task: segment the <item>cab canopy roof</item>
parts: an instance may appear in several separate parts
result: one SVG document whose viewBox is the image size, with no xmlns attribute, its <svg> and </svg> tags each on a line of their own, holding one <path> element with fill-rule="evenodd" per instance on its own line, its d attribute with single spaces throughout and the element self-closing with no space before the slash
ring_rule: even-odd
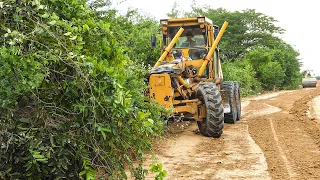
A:
<svg viewBox="0 0 320 180">
<path fill-rule="evenodd" d="M 178 18 L 162 19 L 160 20 L 160 24 L 163 26 L 169 26 L 175 24 L 175 25 L 178 24 L 192 23 L 193 24 L 201 24 L 203 23 L 212 24 L 212 20 L 209 19 L 209 18 L 202 16 L 198 17 L 186 18 Z"/>
</svg>

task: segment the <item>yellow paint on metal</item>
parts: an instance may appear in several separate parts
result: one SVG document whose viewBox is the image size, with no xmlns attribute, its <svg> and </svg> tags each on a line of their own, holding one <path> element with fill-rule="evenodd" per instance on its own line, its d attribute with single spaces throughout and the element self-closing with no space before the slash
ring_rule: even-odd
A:
<svg viewBox="0 0 320 180">
<path fill-rule="evenodd" d="M 187 84 L 186 83 L 180 75 L 178 78 L 180 84 L 185 85 L 183 84 Z"/>
<path fill-rule="evenodd" d="M 192 100 L 173 100 L 173 104 L 176 105 L 177 104 L 188 103 L 192 103 L 197 102 L 195 103 L 199 102 L 199 99 L 194 99 Z"/>
<path fill-rule="evenodd" d="M 204 61 L 205 60 L 187 60 L 182 63 L 185 63 L 185 66 L 190 66 L 188 67 L 192 66 L 196 68 L 200 68 L 202 65 Z"/>
<path fill-rule="evenodd" d="M 184 23 L 189 22 L 193 22 L 191 21 L 199 23 L 198 22 L 198 18 L 197 17 L 193 17 L 191 18 L 178 18 L 168 19 L 168 23 L 171 23 L 169 24 L 176 22 L 182 22 Z"/>
<path fill-rule="evenodd" d="M 174 90 L 171 85 L 170 75 L 168 74 L 153 74 L 150 76 L 149 85 L 151 86 L 150 91 L 150 97 L 156 100 L 159 104 L 163 105 L 167 108 L 168 108 L 172 107 L 174 94 Z"/>
<path fill-rule="evenodd" d="M 193 18 L 187 18 L 165 19 L 161 21 L 167 21 L 167 23 L 162 23 L 162 28 L 164 35 L 167 35 L 165 40 L 167 41 L 168 46 L 164 48 L 161 56 L 153 67 L 159 67 L 165 59 L 168 62 L 170 62 L 175 60 L 171 51 L 174 45 L 182 34 L 184 30 L 182 27 L 184 27 L 196 25 L 201 28 L 207 27 L 208 32 L 207 40 L 208 38 L 207 45 L 202 48 L 206 48 L 208 52 L 206 56 L 199 59 L 190 60 L 189 50 L 192 48 L 180 48 L 183 55 L 181 62 L 167 63 L 161 66 L 167 66 L 174 69 L 180 68 L 182 73 L 180 74 L 152 74 L 149 79 L 150 89 L 150 97 L 156 100 L 160 104 L 168 108 L 174 108 L 173 114 L 174 113 L 192 114 L 195 120 L 200 121 L 206 118 L 206 108 L 202 101 L 197 98 L 194 98 L 194 94 L 199 86 L 199 81 L 206 82 L 204 81 L 213 82 L 213 77 L 219 89 L 220 89 L 220 84 L 223 76 L 220 62 L 218 56 L 214 56 L 218 51 L 216 50 L 219 43 L 228 24 L 229 23 L 225 21 L 217 37 L 214 39 L 214 26 L 211 20 L 204 17 L 197 17 Z M 171 41 L 167 33 L 170 27 L 181 27 L 174 37 Z M 200 78 L 204 72 L 208 65 L 209 67 L 209 76 L 205 78 Z M 191 71 L 194 69 L 199 69 L 196 75 Z M 205 20 L 200 21 L 199 18 L 205 18 Z M 184 78 L 180 75 L 182 74 Z"/>
<path fill-rule="evenodd" d="M 203 73 L 209 61 L 210 61 L 213 54 L 219 42 L 220 41 L 225 30 L 228 25 L 228 22 L 224 22 L 224 23 L 217 37 L 214 41 L 214 42 L 207 55 L 205 58 L 205 60 L 200 69 L 198 73 L 198 76 L 201 76 Z"/>
<path fill-rule="evenodd" d="M 195 114 L 196 113 L 196 109 L 191 106 L 185 105 L 187 106 L 175 106 L 175 112 L 178 113 L 183 113 L 188 112 L 192 114 Z"/>
</svg>

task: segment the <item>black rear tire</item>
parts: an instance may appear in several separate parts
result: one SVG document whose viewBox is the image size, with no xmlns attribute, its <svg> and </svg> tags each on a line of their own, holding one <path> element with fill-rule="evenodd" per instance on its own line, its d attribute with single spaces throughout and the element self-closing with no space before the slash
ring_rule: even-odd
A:
<svg viewBox="0 0 320 180">
<path fill-rule="evenodd" d="M 221 96 L 219 90 L 214 83 L 210 82 L 199 83 L 199 87 L 196 93 L 196 97 L 201 100 L 205 104 L 206 110 L 206 118 L 203 119 L 203 121 L 197 121 L 198 126 L 201 134 L 205 136 L 210 137 L 219 138 L 221 135 L 223 131 L 222 130 L 224 126 L 224 118 L 222 101 Z"/>
<path fill-rule="evenodd" d="M 236 81 L 232 82 L 234 83 L 235 90 L 236 100 L 236 104 L 237 116 L 236 120 L 240 120 L 241 118 L 241 89 L 239 83 Z"/>
<path fill-rule="evenodd" d="M 224 122 L 227 123 L 232 123 L 232 124 L 236 123 L 237 119 L 236 99 L 235 87 L 233 82 L 229 82 L 227 81 L 222 83 L 222 90 L 225 90 L 227 93 L 229 98 L 230 112 L 231 113 L 225 113 L 224 116 Z"/>
</svg>

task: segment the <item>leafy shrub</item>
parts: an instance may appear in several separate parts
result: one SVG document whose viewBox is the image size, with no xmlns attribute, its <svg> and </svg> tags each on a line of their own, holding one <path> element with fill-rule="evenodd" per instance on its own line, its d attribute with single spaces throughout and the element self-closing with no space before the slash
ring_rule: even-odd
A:
<svg viewBox="0 0 320 180">
<path fill-rule="evenodd" d="M 240 83 L 241 89 L 241 95 L 244 96 L 253 95 L 257 93 L 261 90 L 261 87 L 259 82 L 255 77 L 256 72 L 255 72 L 250 63 L 246 62 L 234 61 L 236 62 L 234 62 L 227 61 L 222 64 L 224 79 L 224 81 L 237 81 Z"/>
<path fill-rule="evenodd" d="M 78 179 L 82 178 L 93 179 L 97 169 L 102 169 L 102 175 L 110 179 L 127 177 L 124 170 L 127 165 L 133 176 L 139 179 L 143 178 L 146 171 L 142 169 L 143 151 L 151 149 L 151 138 L 158 135 L 162 132 L 162 122 L 161 115 L 166 113 L 154 104 L 148 103 L 142 92 L 145 86 L 143 79 L 145 73 L 143 68 L 133 64 L 123 52 L 124 47 L 117 40 L 117 35 L 110 27 L 117 23 L 115 19 L 106 19 L 99 16 L 92 10 L 87 7 L 86 1 L 62 0 L 40 0 L 21 1 L 9 0 L 2 3 L 0 9 L 0 55 L 0 82 L 0 140 L 1 144 L 0 151 L 0 179 L 52 179 L 57 178 Z"/>
<path fill-rule="evenodd" d="M 280 87 L 282 84 L 284 80 L 285 76 L 284 71 L 278 62 L 268 62 L 268 63 L 263 65 L 261 68 L 261 82 L 262 86 L 265 90 L 269 90 L 276 89 L 276 87 Z"/>
<path fill-rule="evenodd" d="M 287 44 L 283 42 L 278 42 L 278 49 L 261 48 L 257 48 L 252 50 L 244 56 L 244 60 L 249 62 L 252 66 L 256 72 L 256 77 L 262 84 L 263 89 L 270 90 L 275 88 L 280 89 L 286 89 L 297 88 L 301 80 L 300 72 L 300 64 L 297 58 L 298 54 L 292 47 Z"/>
<path fill-rule="evenodd" d="M 158 22 L 151 18 L 146 15 L 142 15 L 135 11 L 129 11 L 126 16 L 121 16 L 117 19 L 121 22 L 116 25 L 110 28 L 115 30 L 118 34 L 117 39 L 125 48 L 123 51 L 127 54 L 130 59 L 137 63 L 141 64 L 142 63 L 146 65 L 154 65 L 155 61 L 159 58 L 160 54 L 159 48 L 151 49 L 151 36 L 156 35 L 159 30 L 159 26 Z M 161 39 L 158 33 L 158 41 Z"/>
</svg>

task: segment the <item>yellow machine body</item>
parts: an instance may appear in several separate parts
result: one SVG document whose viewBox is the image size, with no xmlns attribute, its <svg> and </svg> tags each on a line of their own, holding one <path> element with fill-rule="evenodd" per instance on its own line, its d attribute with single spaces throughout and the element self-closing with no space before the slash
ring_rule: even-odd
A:
<svg viewBox="0 0 320 180">
<path fill-rule="evenodd" d="M 153 74 L 150 76 L 150 80 L 149 83 L 151 87 L 150 90 L 150 96 L 154 99 L 160 104 L 164 105 L 167 109 L 168 108 L 172 107 L 174 94 L 174 91 L 171 84 L 170 75 L 168 74 Z"/>
<path fill-rule="evenodd" d="M 175 114 L 182 114 L 180 113 L 191 115 L 196 121 L 202 121 L 206 116 L 206 109 L 202 101 L 194 97 L 194 95 L 201 82 L 214 82 L 220 90 L 220 83 L 222 82 L 223 76 L 219 56 L 218 44 L 228 24 L 226 21 L 217 35 L 213 31 L 219 27 L 212 24 L 212 21 L 205 17 L 196 17 L 194 18 L 188 18 L 166 19 L 160 20 L 161 27 L 163 35 L 162 44 L 162 54 L 152 69 L 163 69 L 165 70 L 169 68 L 171 72 L 165 72 L 161 71 L 160 73 L 155 72 L 151 74 L 149 78 L 150 92 L 150 97 L 156 100 L 160 104 L 168 108 L 173 108 Z M 202 35 L 205 41 L 201 46 L 187 47 L 177 47 L 180 39 L 186 35 L 188 29 L 195 30 Z M 197 58 L 190 58 L 192 51 L 197 52 L 197 51 L 204 53 Z M 174 56 L 174 51 L 180 51 L 182 55 L 179 63 Z M 223 103 L 227 106 L 229 98 L 225 97 Z M 222 92 L 220 94 L 224 97 L 226 93 Z"/>
<path fill-rule="evenodd" d="M 217 138 L 221 136 L 224 122 L 233 123 L 240 119 L 241 112 L 240 87 L 239 83 L 234 81 L 223 82 L 223 76 L 219 54 L 219 50 L 218 45 L 229 22 L 225 22 L 221 28 L 213 24 L 211 20 L 205 17 L 195 17 L 193 18 L 184 18 L 164 19 L 160 20 L 162 34 L 161 55 L 147 77 L 149 82 L 149 96 L 154 99 L 161 105 L 168 109 L 172 109 L 172 117 L 180 119 L 190 118 L 196 120 L 201 134 L 209 137 L 213 137 Z"/>
</svg>

